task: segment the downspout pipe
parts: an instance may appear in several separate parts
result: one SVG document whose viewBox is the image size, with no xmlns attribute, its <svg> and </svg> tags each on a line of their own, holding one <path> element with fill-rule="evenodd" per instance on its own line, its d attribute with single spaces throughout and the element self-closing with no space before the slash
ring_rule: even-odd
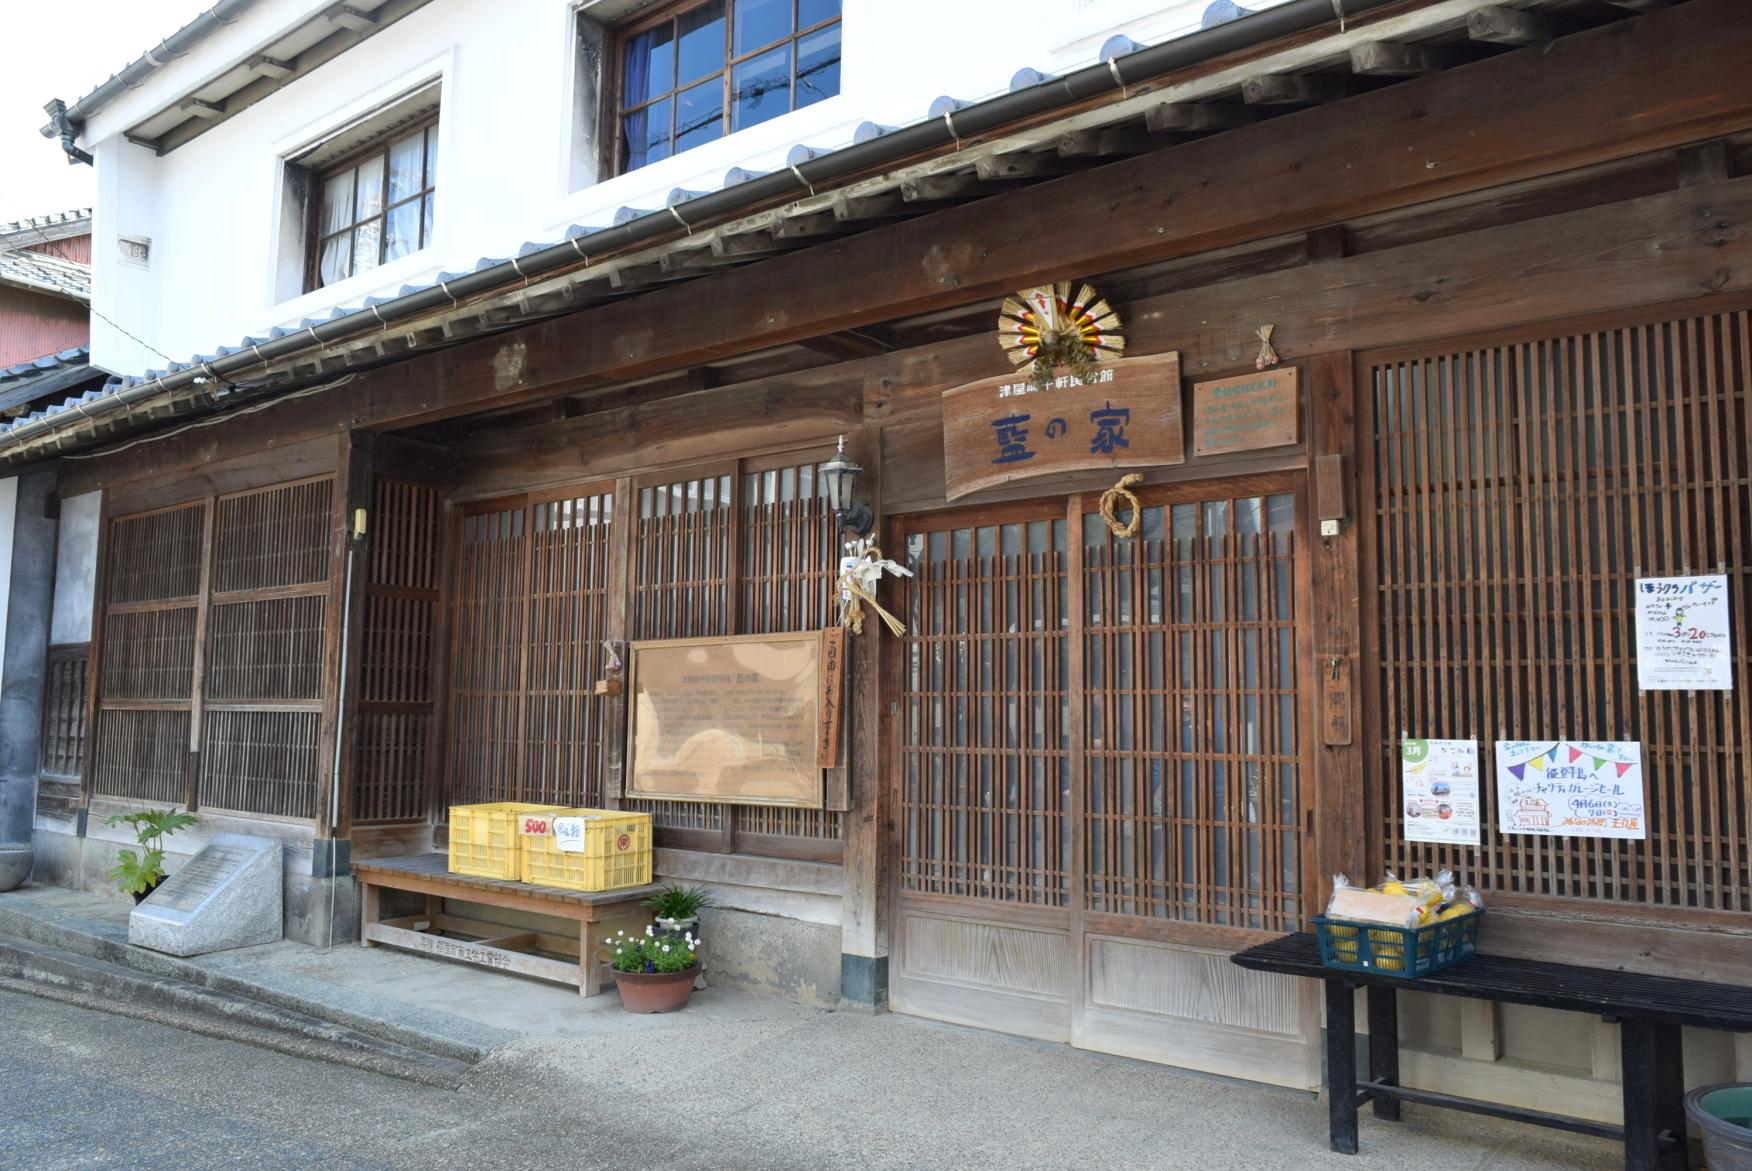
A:
<svg viewBox="0 0 1752 1171">
<path fill-rule="evenodd" d="M 367 303 L 368 311 L 355 311 L 220 358 L 203 362 L 0 433 L 0 452 L 53 431 L 113 413 L 145 398 L 187 387 L 204 377 L 230 383 L 248 370 L 465 301 L 470 298 L 640 246 L 672 234 L 678 226 L 691 227 L 733 218 L 760 207 L 796 198 L 931 150 L 953 145 L 1086 100 L 1145 83 L 1172 72 L 1317 28 L 1339 17 L 1350 18 L 1399 0 L 1291 0 L 1284 4 L 962 108 L 639 217 L 611 228 L 589 232 L 399 297 Z M 234 0 L 235 8 L 252 0 Z"/>
<path fill-rule="evenodd" d="M 136 88 L 171 61 L 182 56 L 220 29 L 233 22 L 261 0 L 219 0 L 214 4 L 69 107 L 57 99 L 45 106 L 52 120 L 40 130 L 45 138 L 60 137 L 71 162 L 91 162 L 90 156 L 77 148 L 73 138 L 89 118 L 126 91 Z"/>
</svg>

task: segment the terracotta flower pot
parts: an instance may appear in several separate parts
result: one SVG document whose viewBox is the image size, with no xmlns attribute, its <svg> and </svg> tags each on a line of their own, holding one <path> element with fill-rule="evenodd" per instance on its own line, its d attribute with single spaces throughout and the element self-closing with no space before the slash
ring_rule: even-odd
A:
<svg viewBox="0 0 1752 1171">
<path fill-rule="evenodd" d="M 677 1011 L 685 1007 L 691 996 L 699 969 L 697 963 L 681 971 L 669 973 L 634 973 L 618 971 L 614 973 L 624 1008 L 633 1013 L 657 1013 Z"/>
</svg>

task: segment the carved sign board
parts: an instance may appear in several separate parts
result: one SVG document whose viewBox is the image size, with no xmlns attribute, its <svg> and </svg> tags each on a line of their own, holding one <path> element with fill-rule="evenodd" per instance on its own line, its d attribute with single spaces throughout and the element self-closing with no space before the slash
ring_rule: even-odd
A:
<svg viewBox="0 0 1752 1171">
<path fill-rule="evenodd" d="M 1342 657 L 1330 657 L 1321 661 L 1321 709 L 1322 743 L 1327 746 L 1346 746 L 1352 744 L 1352 688 L 1350 659 Z"/>
<path fill-rule="evenodd" d="M 1296 444 L 1300 435 L 1299 373 L 1295 367 L 1282 367 L 1225 379 L 1195 383 L 1193 389 L 1192 421 L 1194 452 L 1200 456 L 1230 452 L 1245 451 Z"/>
<path fill-rule="evenodd" d="M 1121 359 L 1096 365 L 1086 381 L 1061 370 L 1045 389 L 1031 385 L 1027 370 L 950 389 L 943 396 L 945 467 L 948 500 L 1020 480 L 1089 469 L 1147 467 L 1185 462 L 1179 354 Z"/>
<path fill-rule="evenodd" d="M 846 631 L 844 627 L 834 626 L 821 631 L 823 658 L 820 676 L 820 714 L 816 763 L 819 768 L 828 769 L 839 767 L 841 761 L 843 714 L 843 683 L 845 672 Z"/>
<path fill-rule="evenodd" d="M 824 632 L 632 642 L 628 674 L 629 713 L 626 796 L 642 798 L 821 808 L 825 797 L 819 760 L 823 745 Z"/>
</svg>

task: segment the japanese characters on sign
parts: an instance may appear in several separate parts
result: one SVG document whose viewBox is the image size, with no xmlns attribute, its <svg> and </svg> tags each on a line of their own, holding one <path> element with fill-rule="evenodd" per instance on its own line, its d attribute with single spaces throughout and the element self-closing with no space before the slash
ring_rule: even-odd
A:
<svg viewBox="0 0 1752 1171">
<path fill-rule="evenodd" d="M 1299 377 L 1296 367 L 1280 367 L 1226 379 L 1193 384 L 1192 427 L 1195 456 L 1284 446 L 1297 443 L 1300 433 Z"/>
<path fill-rule="evenodd" d="M 1639 742 L 1541 741 L 1498 741 L 1496 745 L 1498 822 L 1502 833 L 1548 836 L 1568 836 L 1643 840 L 1647 835 L 1644 782 Z"/>
<path fill-rule="evenodd" d="M 1407 841 L 1478 845 L 1482 839 L 1477 740 L 1433 740 L 1405 738 L 1401 744 L 1404 835 Z"/>
<path fill-rule="evenodd" d="M 1017 480 L 1091 468 L 1141 467 L 1183 463 L 1185 458 L 1178 353 L 1102 363 L 1083 378 L 1063 372 L 1042 388 L 1015 374 L 953 388 L 944 394 L 944 428 L 947 495 L 950 499 Z"/>
<path fill-rule="evenodd" d="M 1726 575 L 1638 578 L 1635 583 L 1635 617 L 1638 681 L 1640 690 L 1732 690 L 1732 648 L 1729 629 L 1730 592 Z"/>
</svg>

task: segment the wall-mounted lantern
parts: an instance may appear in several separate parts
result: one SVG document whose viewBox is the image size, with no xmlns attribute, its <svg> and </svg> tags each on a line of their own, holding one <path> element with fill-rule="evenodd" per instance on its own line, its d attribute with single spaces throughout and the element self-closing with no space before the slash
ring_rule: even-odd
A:
<svg viewBox="0 0 1752 1171">
<path fill-rule="evenodd" d="M 819 469 L 829 506 L 842 527 L 859 536 L 867 535 L 874 526 L 874 515 L 869 505 L 855 499 L 856 485 L 864 469 L 846 455 L 843 434 L 835 455 Z"/>
</svg>

